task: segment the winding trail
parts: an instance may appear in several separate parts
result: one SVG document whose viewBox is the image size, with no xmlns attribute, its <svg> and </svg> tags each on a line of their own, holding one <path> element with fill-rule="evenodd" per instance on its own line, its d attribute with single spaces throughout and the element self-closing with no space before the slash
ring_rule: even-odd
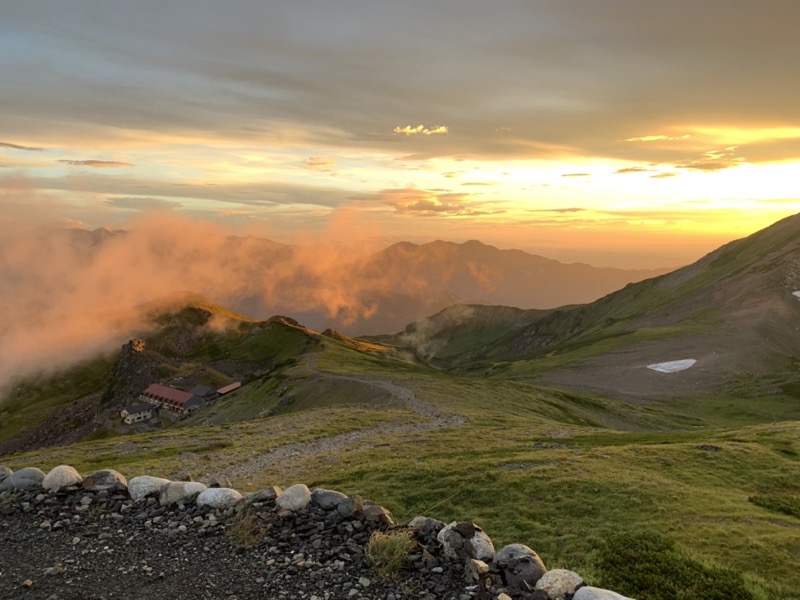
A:
<svg viewBox="0 0 800 600">
<path fill-rule="evenodd" d="M 289 444 L 267 449 L 238 464 L 226 468 L 208 477 L 209 480 L 223 476 L 229 479 L 244 477 L 268 467 L 284 466 L 288 469 L 294 463 L 302 463 L 312 456 L 325 454 L 342 453 L 348 451 L 362 451 L 373 447 L 387 438 L 434 430 L 460 428 L 466 421 L 466 417 L 462 415 L 443 413 L 434 405 L 418 398 L 412 389 L 387 380 L 371 377 L 347 376 L 317 371 L 313 356 L 307 361 L 315 377 L 354 382 L 380 389 L 387 392 L 413 413 L 425 417 L 428 422 L 418 423 L 408 423 L 396 419 L 382 423 L 376 426 L 309 441 Z"/>
</svg>

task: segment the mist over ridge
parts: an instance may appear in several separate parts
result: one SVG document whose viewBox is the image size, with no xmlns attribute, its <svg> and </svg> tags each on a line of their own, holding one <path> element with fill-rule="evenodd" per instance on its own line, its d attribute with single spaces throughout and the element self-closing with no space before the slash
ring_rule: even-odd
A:
<svg viewBox="0 0 800 600">
<path fill-rule="evenodd" d="M 356 241 L 346 246 L 306 236 L 299 245 L 288 245 L 253 236 L 239 236 L 217 224 L 170 214 L 151 213 L 121 229 L 65 229 L 53 226 L 23 226 L 11 220 L 0 223 L 0 278 L 4 283 L 4 309 L 0 318 L 0 384 L 33 371 L 56 369 L 114 347 L 147 324 L 141 305 L 191 291 L 257 320 L 284 313 L 315 329 L 335 328 L 349 334 L 387 333 L 457 302 L 514 305 L 523 308 L 542 308 L 590 301 L 633 281 L 656 275 L 659 271 L 630 271 L 577 264 L 568 265 L 517 250 L 502 250 L 473 241 L 462 244 L 439 241 L 424 244 L 398 243 L 378 252 Z"/>
</svg>

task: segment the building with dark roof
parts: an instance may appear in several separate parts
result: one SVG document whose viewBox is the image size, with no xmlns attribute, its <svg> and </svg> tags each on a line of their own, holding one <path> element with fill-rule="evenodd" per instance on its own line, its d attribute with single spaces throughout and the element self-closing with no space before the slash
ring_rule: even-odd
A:
<svg viewBox="0 0 800 600">
<path fill-rule="evenodd" d="M 144 390 L 140 396 L 140 400 L 165 409 L 178 414 L 186 414 L 204 406 L 206 401 L 202 398 L 191 393 L 160 384 L 150 384 L 146 390 Z"/>
<path fill-rule="evenodd" d="M 120 415 L 126 424 L 131 424 L 151 419 L 156 412 L 157 414 L 157 408 L 149 403 L 145 402 L 124 408 L 120 411 Z"/>
</svg>

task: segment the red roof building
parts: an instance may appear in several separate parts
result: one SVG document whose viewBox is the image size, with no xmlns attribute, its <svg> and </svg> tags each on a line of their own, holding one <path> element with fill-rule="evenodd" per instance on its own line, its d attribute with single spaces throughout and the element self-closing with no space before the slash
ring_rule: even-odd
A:
<svg viewBox="0 0 800 600">
<path fill-rule="evenodd" d="M 169 410 L 182 414 L 189 412 L 204 405 L 204 400 L 194 394 L 159 384 L 151 384 L 140 394 L 140 399 L 151 404 L 164 407 Z"/>
</svg>

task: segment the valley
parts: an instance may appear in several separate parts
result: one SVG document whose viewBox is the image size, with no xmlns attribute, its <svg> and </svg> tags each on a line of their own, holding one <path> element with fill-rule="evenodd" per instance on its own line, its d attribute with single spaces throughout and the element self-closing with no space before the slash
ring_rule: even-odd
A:
<svg viewBox="0 0 800 600">
<path fill-rule="evenodd" d="M 800 215 L 718 250 L 684 269 L 624 287 L 590 304 L 530 310 L 496 306 L 456 305 L 409 325 L 399 333 L 356 338 L 329 329 L 320 333 L 289 317 L 251 320 L 195 295 L 153 309 L 149 327 L 136 334 L 144 341 L 143 351 L 105 354 L 54 375 L 17 383 L 0 406 L 0 462 L 12 468 L 71 464 L 82 472 L 111 467 L 131 475 L 150 473 L 173 479 L 226 480 L 244 492 L 302 482 L 376 499 L 404 523 L 420 513 L 444 520 L 475 520 L 498 543 L 522 542 L 537 550 L 548 566 L 575 569 L 594 585 L 606 585 L 631 597 L 651 598 L 634 580 L 618 581 L 603 565 L 604 548 L 626 534 L 674 543 L 688 559 L 714 571 L 719 586 L 743 584 L 753 600 L 800 598 L 800 366 L 800 303 L 794 293 L 800 286 Z M 186 416 L 125 426 L 117 412 L 154 380 L 175 387 L 243 385 Z M 689 369 L 672 373 L 653 372 L 647 365 L 682 359 L 697 360 Z M 46 437 L 57 428 L 63 437 Z"/>
</svg>

